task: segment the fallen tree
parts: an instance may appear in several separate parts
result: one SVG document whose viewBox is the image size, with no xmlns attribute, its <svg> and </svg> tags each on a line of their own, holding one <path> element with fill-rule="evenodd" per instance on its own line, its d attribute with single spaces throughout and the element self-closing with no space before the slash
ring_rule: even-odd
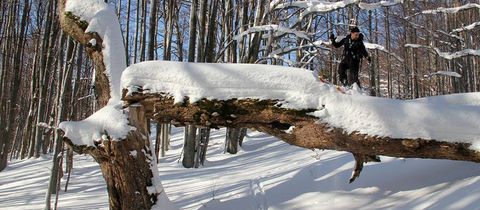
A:
<svg viewBox="0 0 480 210">
<path fill-rule="evenodd" d="M 145 107 L 147 117 L 161 123 L 171 123 L 176 126 L 192 125 L 215 128 L 222 127 L 245 127 L 255 129 L 272 135 L 292 145 L 310 149 L 321 149 L 351 152 L 357 162 L 350 182 L 359 176 L 364 162 L 377 161 L 376 155 L 382 155 L 394 157 L 413 158 L 446 159 L 476 162 L 480 162 L 480 152 L 471 149 L 469 143 L 456 143 L 441 141 L 421 139 L 406 139 L 375 136 L 370 136 L 356 132 L 348 133 L 341 129 L 332 127 L 325 123 L 321 123 L 318 118 L 307 114 L 315 110 L 295 110 L 278 107 L 276 100 L 257 100 L 249 99 L 239 100 L 235 99 L 225 100 L 209 100 L 203 99 L 191 104 L 187 98 L 181 103 L 174 103 L 174 98 L 166 94 L 157 94 L 143 93 L 141 88 L 129 93 L 124 89 L 122 98 L 126 103 L 126 107 L 130 104 L 139 103 Z"/>
<path fill-rule="evenodd" d="M 103 137 L 94 139 L 86 139 L 95 145 L 90 145 L 67 138 L 64 139 L 76 152 L 91 154 L 100 165 L 107 184 L 111 209 L 148 209 L 157 204 L 163 206 L 168 205 L 168 201 L 158 180 L 157 170 L 152 149 L 147 137 L 146 119 L 152 119 L 159 123 L 170 123 L 177 126 L 194 125 L 213 128 L 226 127 L 244 127 L 253 128 L 272 135 L 290 144 L 311 149 L 323 149 L 345 151 L 352 153 L 356 161 L 355 169 L 350 182 L 360 175 L 364 162 L 378 161 L 377 155 L 383 155 L 395 157 L 444 159 L 480 162 L 480 153 L 470 147 L 470 143 L 458 143 L 421 139 L 405 139 L 374 136 L 352 132 L 347 133 L 342 129 L 322 122 L 320 118 L 308 114 L 319 109 L 289 109 L 279 106 L 276 99 L 242 99 L 208 100 L 204 98 L 190 103 L 190 98 L 186 97 L 180 104 L 167 92 L 163 94 L 152 92 L 143 92 L 142 87 L 136 86 L 123 90 L 122 99 L 129 111 L 129 125 L 137 129 L 124 131 L 126 135 L 120 138 L 113 138 L 109 130 L 91 130 Z M 115 96 L 110 90 L 115 89 L 108 85 L 113 83 L 106 73 L 108 68 L 105 62 L 104 45 L 102 36 L 94 31 L 86 32 L 89 23 L 73 13 L 65 11 L 65 0 L 60 0 L 59 5 L 61 28 L 74 39 L 87 46 L 87 53 L 94 62 L 97 78 L 95 82 L 101 107 L 107 104 L 110 98 Z M 122 112 L 120 108 L 113 106 L 109 108 Z M 111 76 L 115 76 L 118 82 L 119 75 L 110 72 Z M 115 61 L 124 61 L 123 57 Z M 280 81 L 280 86 L 286 85 Z M 303 73 L 308 76 L 313 75 Z"/>
</svg>

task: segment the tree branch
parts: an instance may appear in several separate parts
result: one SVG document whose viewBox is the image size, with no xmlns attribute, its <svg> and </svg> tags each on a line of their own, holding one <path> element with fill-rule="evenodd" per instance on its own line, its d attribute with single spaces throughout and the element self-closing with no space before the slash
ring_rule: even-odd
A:
<svg viewBox="0 0 480 210">
<path fill-rule="evenodd" d="M 61 27 L 64 32 L 84 46 L 86 51 L 88 55 L 92 60 L 95 66 L 95 79 L 94 84 L 98 102 L 98 107 L 100 108 L 106 105 L 110 97 L 109 79 L 105 73 L 106 69 L 102 52 L 102 45 L 103 41 L 97 33 L 84 33 L 88 26 L 88 23 L 82 20 L 70 12 L 65 12 L 65 6 L 66 0 L 60 0 L 59 4 L 59 18 Z M 96 44 L 94 45 L 90 44 L 90 40 L 95 40 Z"/>
</svg>

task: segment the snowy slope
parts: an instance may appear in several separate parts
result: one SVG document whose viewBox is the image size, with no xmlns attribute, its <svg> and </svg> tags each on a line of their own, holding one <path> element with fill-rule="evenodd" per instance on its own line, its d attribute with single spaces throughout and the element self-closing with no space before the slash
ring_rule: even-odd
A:
<svg viewBox="0 0 480 210">
<path fill-rule="evenodd" d="M 183 133 L 181 128 L 173 128 L 172 150 L 167 152 L 167 156 L 160 161 L 159 168 L 161 179 L 168 196 L 179 208 L 193 210 L 199 209 L 208 210 L 293 209 L 300 210 L 397 209 L 435 209 L 476 210 L 480 209 L 480 164 L 445 160 L 397 159 L 382 157 L 383 163 L 366 165 L 360 177 L 353 184 L 347 184 L 354 163 L 351 155 L 343 152 L 321 151 L 312 151 L 288 145 L 274 138 L 258 132 L 249 132 L 243 148 L 237 155 L 223 154 L 224 130 L 213 131 L 205 166 L 198 169 L 185 169 L 178 162 L 181 150 Z M 44 158 L 13 162 L 0 175 L 0 209 L 42 209 L 51 163 L 50 156 Z M 98 166 L 90 157 L 77 155 L 74 164 L 74 170 L 69 187 L 69 191 L 60 193 L 59 209 L 109 209 L 105 185 Z"/>
</svg>

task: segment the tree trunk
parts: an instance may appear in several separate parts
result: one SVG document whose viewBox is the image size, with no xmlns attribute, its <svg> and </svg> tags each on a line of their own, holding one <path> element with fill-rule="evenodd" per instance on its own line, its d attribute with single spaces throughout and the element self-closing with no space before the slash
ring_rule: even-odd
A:
<svg viewBox="0 0 480 210">
<path fill-rule="evenodd" d="M 205 99 L 198 101 L 193 105 L 188 103 L 187 98 L 181 106 L 175 105 L 171 97 L 154 94 L 135 93 L 135 96 L 122 96 L 129 103 L 140 103 L 146 107 L 146 116 L 159 122 L 166 122 L 175 121 L 177 126 L 185 125 L 185 123 L 208 127 L 242 127 L 253 128 L 277 137 L 290 144 L 311 149 L 324 149 L 350 152 L 355 154 L 374 155 L 383 155 L 395 157 L 445 159 L 480 162 L 480 153 L 469 148 L 471 144 L 463 143 L 454 143 L 430 140 L 416 139 L 406 139 L 372 136 L 356 133 L 348 133 L 339 128 L 333 128 L 327 124 L 318 123 L 318 119 L 307 114 L 312 110 L 301 110 L 293 111 L 275 107 L 276 101 L 241 100 L 211 101 Z M 215 110 L 205 110 L 204 107 L 216 107 Z M 293 132 L 284 132 L 293 126 Z M 219 115 L 212 115 L 213 112 L 222 113 Z M 153 112 L 153 107 L 161 112 Z M 202 117 L 198 118 L 198 113 L 203 113 Z"/>
<path fill-rule="evenodd" d="M 101 139 L 92 139 L 97 142 L 96 146 L 75 145 L 68 139 L 64 137 L 64 141 L 78 153 L 86 153 L 92 155 L 95 160 L 99 163 L 104 177 L 106 181 L 109 198 L 110 209 L 149 209 L 160 201 L 159 206 L 171 205 L 158 178 L 158 171 L 152 146 L 148 138 L 149 134 L 143 106 L 130 106 L 128 118 L 131 126 L 137 128 L 130 131 L 125 139 L 112 139 L 107 134 Z M 102 46 L 102 39 L 95 33 L 91 33 L 85 34 L 83 29 L 75 21 L 75 17 L 65 14 L 65 0 L 61 0 L 59 6 L 60 22 L 63 30 L 73 38 L 85 46 L 92 37 L 97 39 L 98 46 Z M 105 67 L 100 49 L 87 45 L 86 47 L 88 55 L 94 62 L 97 71 L 104 73 Z M 108 85 L 103 91 L 109 92 L 108 79 L 98 81 L 98 76 L 96 82 L 101 82 Z"/>
<path fill-rule="evenodd" d="M 227 152 L 231 154 L 235 154 L 238 152 L 238 148 L 240 136 L 240 133 L 241 129 L 239 128 L 227 128 L 226 135 L 225 143 L 226 151 Z"/>
<path fill-rule="evenodd" d="M 130 132 L 125 139 L 115 140 L 108 138 L 98 141 L 102 142 L 95 147 L 88 147 L 75 145 L 68 139 L 64 139 L 76 152 L 81 154 L 86 153 L 92 155 L 95 160 L 99 163 L 103 175 L 106 181 L 109 198 L 110 209 L 150 209 L 157 201 L 157 196 L 165 193 L 162 188 L 160 183 L 155 183 L 156 165 L 155 154 L 151 148 L 151 143 L 148 138 L 147 123 L 143 106 L 129 106 L 129 116 L 130 124 L 138 129 Z"/>
<path fill-rule="evenodd" d="M 198 0 L 192 0 L 190 11 L 190 15 L 189 32 L 189 38 L 188 57 L 188 62 L 194 62 L 195 60 L 196 38 L 197 39 L 197 13 Z"/>
<path fill-rule="evenodd" d="M 195 125 L 186 125 L 185 128 L 184 141 L 183 154 L 182 165 L 186 168 L 190 168 L 194 167 L 195 161 L 195 152 L 196 146 L 195 148 L 196 142 L 195 144 L 196 136 L 196 131 L 197 129 Z"/>
<path fill-rule="evenodd" d="M 204 62 L 205 60 L 205 46 L 207 18 L 206 16 L 207 14 L 207 7 L 208 0 L 200 0 L 200 6 L 198 16 L 199 14 L 199 26 L 198 24 L 199 30 L 198 36 L 197 57 L 197 62 Z"/>
</svg>

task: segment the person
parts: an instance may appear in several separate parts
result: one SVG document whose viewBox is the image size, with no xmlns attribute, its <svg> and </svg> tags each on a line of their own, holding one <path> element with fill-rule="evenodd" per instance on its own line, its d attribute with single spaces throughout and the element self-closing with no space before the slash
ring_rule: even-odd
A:
<svg viewBox="0 0 480 210">
<path fill-rule="evenodd" d="M 351 33 L 337 43 L 334 33 L 330 34 L 330 38 L 333 46 L 337 48 L 344 46 L 343 57 L 340 63 L 338 68 L 339 78 L 343 86 L 350 86 L 356 83 L 360 88 L 360 82 L 358 76 L 359 72 L 360 62 L 362 58 L 366 58 L 370 64 L 371 58 L 369 55 L 363 42 L 363 34 L 361 34 L 358 27 L 353 27 L 350 31 Z M 349 71 L 348 78 L 347 77 L 347 70 Z"/>
</svg>

